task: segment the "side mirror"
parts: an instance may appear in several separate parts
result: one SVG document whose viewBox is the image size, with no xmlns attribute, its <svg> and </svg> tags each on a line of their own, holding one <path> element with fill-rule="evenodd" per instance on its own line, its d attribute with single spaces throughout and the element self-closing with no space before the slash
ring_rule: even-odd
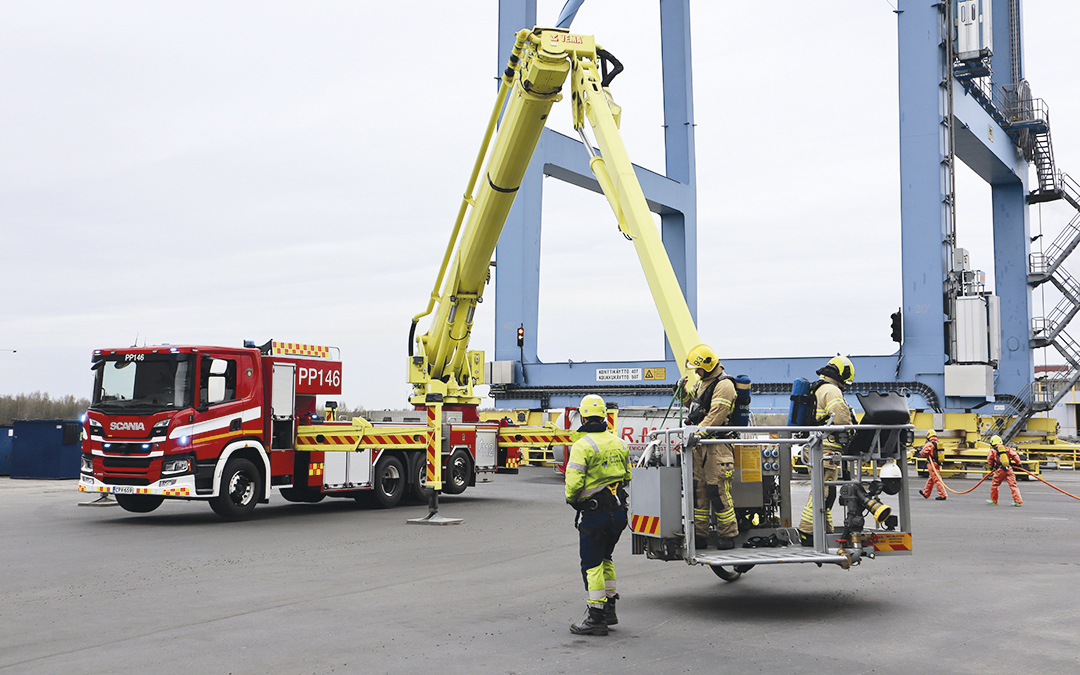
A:
<svg viewBox="0 0 1080 675">
<path fill-rule="evenodd" d="M 221 359 L 213 359 L 210 364 L 209 373 L 207 384 L 207 403 L 212 405 L 224 401 L 226 385 L 225 377 L 228 367 L 228 361 Z"/>
</svg>

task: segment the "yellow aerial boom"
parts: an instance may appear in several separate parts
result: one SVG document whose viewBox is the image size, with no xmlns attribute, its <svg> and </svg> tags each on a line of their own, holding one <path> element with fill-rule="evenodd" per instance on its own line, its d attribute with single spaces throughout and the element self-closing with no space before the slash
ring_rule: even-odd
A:
<svg viewBox="0 0 1080 675">
<path fill-rule="evenodd" d="M 562 29 L 536 28 L 519 32 L 500 85 L 498 95 L 427 309 L 414 317 L 410 333 L 409 380 L 414 386 L 413 404 L 423 405 L 431 394 L 440 394 L 444 404 L 478 405 L 472 386 L 483 383 L 483 353 L 467 349 L 477 304 L 481 302 L 492 254 L 553 104 L 562 99 L 562 87 L 570 76 L 574 125 L 591 157 L 590 166 L 617 218 L 620 230 L 633 241 L 677 363 L 682 368 L 689 351 L 701 341 L 618 130 L 620 111 L 606 86 L 622 67 L 589 36 L 572 34 Z M 431 313 L 437 303 L 438 308 L 426 334 L 415 336 L 418 320 Z M 600 153 L 595 152 L 584 132 L 586 119 L 593 130 Z M 616 62 L 615 71 L 601 76 L 601 58 Z M 489 159 L 477 189 L 477 183 L 485 157 Z M 505 112 L 496 134 L 495 128 L 505 103 Z"/>
</svg>

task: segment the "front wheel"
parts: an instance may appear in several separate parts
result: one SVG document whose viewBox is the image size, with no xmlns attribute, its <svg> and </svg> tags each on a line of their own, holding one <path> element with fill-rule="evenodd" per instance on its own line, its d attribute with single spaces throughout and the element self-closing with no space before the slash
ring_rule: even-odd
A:
<svg viewBox="0 0 1080 675">
<path fill-rule="evenodd" d="M 164 501 L 164 496 L 156 495 L 143 495 L 115 494 L 116 501 L 124 510 L 135 513 L 148 513 L 153 511 L 159 507 Z"/>
<path fill-rule="evenodd" d="M 398 458 L 391 455 L 384 455 L 375 467 L 373 481 L 374 505 L 380 508 L 389 508 L 397 505 L 400 501 L 405 490 L 406 476 L 402 463 Z"/>
<path fill-rule="evenodd" d="M 262 492 L 262 478 L 254 464 L 250 460 L 239 458 L 228 461 L 223 472 L 218 496 L 211 499 L 209 504 L 216 514 L 230 520 L 241 520 L 249 517 L 257 504 Z"/>
</svg>

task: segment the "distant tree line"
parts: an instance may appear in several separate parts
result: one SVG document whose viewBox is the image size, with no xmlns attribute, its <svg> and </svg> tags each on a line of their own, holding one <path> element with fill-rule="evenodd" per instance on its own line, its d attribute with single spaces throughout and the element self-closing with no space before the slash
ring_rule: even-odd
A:
<svg viewBox="0 0 1080 675">
<path fill-rule="evenodd" d="M 77 399 L 71 395 L 54 399 L 47 393 L 35 392 L 31 394 L 0 395 L 0 425 L 10 425 L 15 419 L 55 419 L 74 420 L 79 418 L 87 409 L 90 405 L 90 400 L 85 398 Z"/>
</svg>

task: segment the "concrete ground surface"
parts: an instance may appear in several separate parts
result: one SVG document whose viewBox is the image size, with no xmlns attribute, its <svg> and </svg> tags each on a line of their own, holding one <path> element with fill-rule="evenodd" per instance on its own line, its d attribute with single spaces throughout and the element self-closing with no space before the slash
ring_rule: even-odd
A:
<svg viewBox="0 0 1080 675">
<path fill-rule="evenodd" d="M 988 485 L 942 502 L 917 497 L 922 480 L 912 478 L 915 555 L 874 559 L 850 570 L 810 565 L 759 566 L 731 584 L 721 581 L 706 568 L 631 556 L 628 530 L 615 553 L 621 596 L 619 625 L 606 637 L 574 637 L 567 626 L 583 617 L 584 604 L 572 510 L 563 503 L 561 478 L 549 469 L 526 468 L 441 502 L 443 516 L 465 518 L 463 525 L 439 527 L 407 526 L 405 520 L 427 513 L 421 504 L 380 511 L 340 500 L 291 505 L 275 494 L 248 522 L 222 522 L 204 502 L 168 502 L 150 515 L 130 514 L 118 508 L 77 508 L 92 497 L 77 492 L 75 481 L 28 481 L 0 478 L 0 572 L 0 674 L 137 672 L 156 673 L 502 673 L 1080 673 L 1080 503 L 1038 483 L 1021 482 L 1025 507 L 987 506 Z M 1080 496 L 1080 476 L 1069 471 L 1049 471 L 1046 479 Z M 949 486 L 964 491 L 976 481 L 951 478 Z"/>
</svg>

